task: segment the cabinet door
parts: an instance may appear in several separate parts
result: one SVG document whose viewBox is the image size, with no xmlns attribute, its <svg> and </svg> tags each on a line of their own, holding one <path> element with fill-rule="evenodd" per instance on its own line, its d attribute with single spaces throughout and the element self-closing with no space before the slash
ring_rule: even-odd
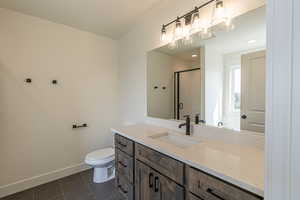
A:
<svg viewBox="0 0 300 200">
<path fill-rule="evenodd" d="M 156 172 L 154 174 L 154 190 L 156 199 L 163 200 L 184 200 L 184 191 L 183 187 L 182 187 L 170 179 Z"/>
<path fill-rule="evenodd" d="M 135 168 L 136 172 L 135 181 L 135 199 L 138 200 L 159 200 L 159 198 L 158 193 L 154 191 L 154 173 L 149 167 L 142 163 L 138 161 L 136 161 L 136 165 Z"/>
<path fill-rule="evenodd" d="M 151 169 L 151 168 L 144 164 L 139 161 L 136 161 L 136 165 L 135 188 L 135 199 L 138 200 L 184 200 L 184 191 L 183 187 L 182 187 L 170 179 L 166 177 Z"/>
</svg>

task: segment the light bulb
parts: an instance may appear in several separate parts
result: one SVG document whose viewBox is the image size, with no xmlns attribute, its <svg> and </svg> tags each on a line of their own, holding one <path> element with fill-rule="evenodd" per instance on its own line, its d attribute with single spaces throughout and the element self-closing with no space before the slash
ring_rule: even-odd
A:
<svg viewBox="0 0 300 200">
<path fill-rule="evenodd" d="M 192 17 L 192 26 L 193 32 L 196 32 L 200 31 L 201 26 L 199 12 L 198 8 L 196 7 L 194 12 L 195 12 Z"/>
<path fill-rule="evenodd" d="M 216 6 L 216 10 L 215 17 L 218 19 L 223 19 L 225 16 L 225 8 L 224 10 L 223 2 L 221 1 L 217 1 Z"/>
<path fill-rule="evenodd" d="M 178 39 L 182 37 L 183 30 L 180 19 L 178 18 L 177 18 L 175 26 L 175 35 L 176 39 Z"/>
<path fill-rule="evenodd" d="M 161 32 L 161 40 L 162 42 L 166 42 L 167 40 L 167 32 L 165 26 L 163 25 Z"/>
<path fill-rule="evenodd" d="M 185 19 L 185 26 L 183 28 L 183 36 L 185 40 L 190 40 L 191 32 L 191 16 L 187 16 Z"/>
<path fill-rule="evenodd" d="M 223 22 L 228 23 L 226 22 L 228 18 L 227 19 L 226 11 L 224 7 L 224 4 L 222 0 L 216 0 L 216 3 L 213 16 L 213 25 L 215 25 Z"/>
<path fill-rule="evenodd" d="M 184 25 L 183 31 L 183 35 L 186 40 L 190 39 L 190 35 L 191 27 L 190 25 L 186 25 L 185 27 Z"/>
</svg>

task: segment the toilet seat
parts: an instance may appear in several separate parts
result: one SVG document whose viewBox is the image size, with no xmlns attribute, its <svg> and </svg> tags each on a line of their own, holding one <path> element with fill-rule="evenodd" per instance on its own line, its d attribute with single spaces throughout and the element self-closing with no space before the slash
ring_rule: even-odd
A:
<svg viewBox="0 0 300 200">
<path fill-rule="evenodd" d="M 102 165 L 110 162 L 114 160 L 115 156 L 115 152 L 113 148 L 104 148 L 106 149 L 101 149 L 90 153 L 86 155 L 85 162 L 90 165 Z"/>
</svg>

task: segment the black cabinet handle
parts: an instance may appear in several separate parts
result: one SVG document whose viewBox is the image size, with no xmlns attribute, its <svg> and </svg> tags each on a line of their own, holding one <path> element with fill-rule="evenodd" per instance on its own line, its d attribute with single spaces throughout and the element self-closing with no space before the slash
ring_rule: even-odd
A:
<svg viewBox="0 0 300 200">
<path fill-rule="evenodd" d="M 210 188 L 209 187 L 206 191 L 213 196 L 221 200 L 226 200 L 226 199 L 215 193 L 213 189 Z"/>
<path fill-rule="evenodd" d="M 153 186 L 153 173 L 150 173 L 149 176 L 149 187 L 152 188 Z"/>
<path fill-rule="evenodd" d="M 118 185 L 119 190 L 120 189 L 122 193 L 127 194 L 129 192 L 125 190 L 124 190 L 121 185 Z"/>
<path fill-rule="evenodd" d="M 157 177 L 155 177 L 154 184 L 154 191 L 157 192 L 159 191 L 159 178 Z"/>
<path fill-rule="evenodd" d="M 118 163 L 125 168 L 127 167 L 127 165 L 120 161 Z"/>
<path fill-rule="evenodd" d="M 241 118 L 243 119 L 247 119 L 247 115 L 242 115 Z"/>
<path fill-rule="evenodd" d="M 126 146 L 127 148 L 127 145 L 122 143 L 123 142 L 118 142 L 118 144 L 125 148 Z"/>
</svg>

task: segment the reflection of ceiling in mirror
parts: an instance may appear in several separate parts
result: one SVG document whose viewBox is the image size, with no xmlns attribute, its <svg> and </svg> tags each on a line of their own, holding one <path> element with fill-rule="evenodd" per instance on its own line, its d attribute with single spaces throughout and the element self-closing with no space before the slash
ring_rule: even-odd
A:
<svg viewBox="0 0 300 200">
<path fill-rule="evenodd" d="M 173 56 L 186 61 L 194 62 L 198 62 L 199 65 L 200 63 L 200 49 L 199 47 L 197 48 L 188 50 L 188 51 L 181 52 L 175 53 L 177 54 L 171 55 Z M 195 55 L 195 57 L 192 56 Z"/>
<path fill-rule="evenodd" d="M 209 46 L 217 50 L 222 53 L 230 53 L 234 52 L 247 50 L 261 48 L 265 48 L 266 44 L 266 8 L 264 5 L 263 7 L 256 9 L 238 17 L 233 20 L 235 26 L 234 30 L 228 31 L 215 31 L 215 37 L 207 40 L 202 40 L 198 37 L 193 37 L 193 44 L 187 45 L 181 45 L 179 48 L 171 49 L 167 46 L 162 47 L 158 49 L 161 52 L 171 55 L 179 55 L 183 52 L 189 52 L 189 53 L 202 46 Z"/>
</svg>

